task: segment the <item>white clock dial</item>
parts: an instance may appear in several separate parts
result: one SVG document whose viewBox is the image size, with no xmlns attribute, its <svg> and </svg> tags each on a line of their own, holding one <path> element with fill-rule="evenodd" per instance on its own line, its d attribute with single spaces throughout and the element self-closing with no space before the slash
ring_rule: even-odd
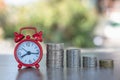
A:
<svg viewBox="0 0 120 80">
<path fill-rule="evenodd" d="M 18 46 L 17 51 L 17 56 L 20 61 L 25 64 L 32 64 L 37 61 L 40 55 L 40 50 L 37 44 L 31 41 L 26 41 L 24 42 L 23 42 Z"/>
</svg>

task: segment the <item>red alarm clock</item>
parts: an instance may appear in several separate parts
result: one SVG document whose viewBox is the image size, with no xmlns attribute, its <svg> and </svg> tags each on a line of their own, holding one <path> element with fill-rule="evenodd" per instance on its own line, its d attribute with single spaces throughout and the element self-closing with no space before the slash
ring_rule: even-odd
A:
<svg viewBox="0 0 120 80">
<path fill-rule="evenodd" d="M 38 32 L 37 31 L 35 27 L 24 27 L 22 28 L 21 28 L 19 33 L 15 32 L 14 35 L 14 40 L 17 44 L 14 50 L 14 56 L 16 60 L 19 64 L 18 63 L 18 68 L 20 69 L 23 67 L 21 66 L 29 67 L 36 66 L 34 67 L 39 68 L 39 62 L 41 61 L 43 54 L 43 50 L 41 44 L 38 42 L 42 42 L 42 31 Z M 31 35 L 33 36 L 27 35 L 25 37 L 23 33 L 22 35 L 22 31 L 27 29 L 30 29 L 35 31 L 35 34 Z"/>
</svg>

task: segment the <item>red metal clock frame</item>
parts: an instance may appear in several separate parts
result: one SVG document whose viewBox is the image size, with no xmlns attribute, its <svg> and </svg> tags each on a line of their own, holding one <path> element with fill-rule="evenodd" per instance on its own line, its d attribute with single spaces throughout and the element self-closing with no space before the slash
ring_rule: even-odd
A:
<svg viewBox="0 0 120 80">
<path fill-rule="evenodd" d="M 29 67 L 36 66 L 34 67 L 39 68 L 39 63 L 41 60 L 43 56 L 43 50 L 41 45 L 38 40 L 33 38 L 33 39 L 29 36 L 31 35 L 27 35 L 26 38 L 25 38 L 22 40 L 18 41 L 18 43 L 15 48 L 14 51 L 14 56 L 16 60 L 18 63 L 18 68 L 21 69 L 23 67 L 21 66 Z M 40 54 L 38 58 L 34 63 L 30 64 L 26 64 L 19 60 L 18 56 L 17 55 L 17 50 L 20 44 L 24 42 L 27 42 L 25 41 L 30 41 L 35 43 L 39 48 L 40 52 Z M 36 28 L 32 27 L 25 27 L 27 28 L 22 28 L 20 31 L 20 35 L 21 33 L 21 31 L 24 29 L 34 29 L 35 31 L 35 33 L 37 33 Z M 42 40 L 41 39 L 41 41 L 42 41 Z"/>
</svg>

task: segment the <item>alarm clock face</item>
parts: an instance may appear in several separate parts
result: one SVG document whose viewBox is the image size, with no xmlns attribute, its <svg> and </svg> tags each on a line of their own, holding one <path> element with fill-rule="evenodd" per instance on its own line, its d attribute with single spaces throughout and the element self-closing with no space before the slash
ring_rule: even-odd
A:
<svg viewBox="0 0 120 80">
<path fill-rule="evenodd" d="M 39 60 L 41 54 L 40 51 L 41 53 L 39 45 L 38 46 L 35 42 L 31 41 L 24 41 L 18 45 L 16 51 L 16 55 L 19 61 L 23 63 L 24 64 L 32 64 Z"/>
</svg>

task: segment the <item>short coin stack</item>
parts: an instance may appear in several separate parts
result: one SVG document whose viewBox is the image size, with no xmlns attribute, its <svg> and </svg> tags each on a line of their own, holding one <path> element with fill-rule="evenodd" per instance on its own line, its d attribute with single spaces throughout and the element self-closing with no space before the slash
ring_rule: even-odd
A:
<svg viewBox="0 0 120 80">
<path fill-rule="evenodd" d="M 94 56 L 83 56 L 83 68 L 93 68 L 97 67 L 97 58 Z"/>
<path fill-rule="evenodd" d="M 66 54 L 67 67 L 70 68 L 80 68 L 80 63 L 81 65 L 80 58 L 81 60 L 80 55 L 80 49 L 67 49 Z"/>
<path fill-rule="evenodd" d="M 103 60 L 99 60 L 99 64 L 101 68 L 113 68 L 114 64 L 114 63 L 112 59 L 101 59 Z"/>
<path fill-rule="evenodd" d="M 48 43 L 47 46 L 47 54 L 46 61 L 47 59 L 46 64 L 48 68 L 62 68 L 64 63 L 63 64 L 64 56 L 64 44 L 62 43 Z"/>
</svg>

